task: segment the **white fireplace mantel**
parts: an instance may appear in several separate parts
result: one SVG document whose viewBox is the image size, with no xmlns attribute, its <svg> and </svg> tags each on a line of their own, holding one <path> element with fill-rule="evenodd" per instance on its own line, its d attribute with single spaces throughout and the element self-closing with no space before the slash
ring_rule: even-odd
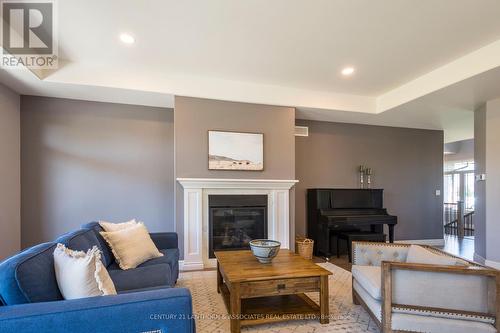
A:
<svg viewBox="0 0 500 333">
<path fill-rule="evenodd" d="M 182 185 L 184 189 L 197 188 L 220 188 L 253 189 L 257 188 L 264 189 L 283 189 L 288 190 L 294 186 L 299 180 L 281 180 L 259 179 L 226 179 L 204 178 L 177 178 L 177 181 Z"/>
<path fill-rule="evenodd" d="M 281 242 L 281 248 L 290 248 L 290 218 L 289 191 L 299 180 L 242 179 L 187 178 L 186 178 L 176 178 L 184 190 L 184 259 L 181 263 L 183 270 L 195 270 L 214 266 L 216 262 L 208 257 L 208 222 L 209 216 L 208 195 L 225 195 L 229 194 L 242 195 L 265 194 L 268 198 L 268 238 L 277 240 Z"/>
</svg>

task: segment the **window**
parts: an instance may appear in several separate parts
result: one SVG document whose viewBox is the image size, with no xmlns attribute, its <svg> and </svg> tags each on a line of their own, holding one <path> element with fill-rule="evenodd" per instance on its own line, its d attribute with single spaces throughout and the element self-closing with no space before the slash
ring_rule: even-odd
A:
<svg viewBox="0 0 500 333">
<path fill-rule="evenodd" d="M 465 201 L 465 208 L 466 212 L 470 211 L 474 211 L 475 207 L 474 191 L 475 177 L 474 172 L 469 172 L 465 174 L 464 190 L 465 194 L 464 193 Z"/>
<path fill-rule="evenodd" d="M 464 201 L 465 208 L 466 212 L 474 210 L 474 186 L 475 182 L 474 167 L 474 162 L 453 162 L 445 164 L 444 187 L 444 203 L 455 203 L 458 201 Z"/>
</svg>

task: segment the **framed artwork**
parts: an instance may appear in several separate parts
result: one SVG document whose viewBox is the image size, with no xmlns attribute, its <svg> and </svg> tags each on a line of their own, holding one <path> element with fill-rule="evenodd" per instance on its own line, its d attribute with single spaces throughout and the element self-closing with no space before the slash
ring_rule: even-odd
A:
<svg viewBox="0 0 500 333">
<path fill-rule="evenodd" d="M 262 171 L 264 167 L 263 154 L 263 142 L 264 138 L 262 133 L 256 133 L 234 132 L 209 130 L 208 133 L 208 150 L 209 154 L 208 158 L 209 170 L 233 170 L 256 171 Z"/>
</svg>

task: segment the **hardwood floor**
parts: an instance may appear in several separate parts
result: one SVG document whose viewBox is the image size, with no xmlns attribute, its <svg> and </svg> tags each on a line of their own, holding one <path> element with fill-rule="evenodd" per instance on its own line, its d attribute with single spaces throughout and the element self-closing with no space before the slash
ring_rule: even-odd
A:
<svg viewBox="0 0 500 333">
<path fill-rule="evenodd" d="M 443 250 L 454 255 L 456 255 L 472 261 L 474 260 L 474 237 L 465 237 L 461 240 L 457 238 L 459 237 L 446 235 L 445 238 L 445 246 L 441 248 Z"/>
<path fill-rule="evenodd" d="M 327 260 L 323 257 L 313 257 L 313 261 L 316 263 L 320 263 L 329 262 L 346 270 L 351 271 L 352 264 L 350 262 L 349 264 L 348 256 L 346 255 L 342 255 L 338 258 L 334 256 L 329 259 L 331 260 Z"/>
</svg>

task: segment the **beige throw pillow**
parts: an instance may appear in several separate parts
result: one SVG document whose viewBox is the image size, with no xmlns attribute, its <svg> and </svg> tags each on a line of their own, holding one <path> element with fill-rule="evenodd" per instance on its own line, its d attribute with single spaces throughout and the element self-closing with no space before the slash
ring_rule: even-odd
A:
<svg viewBox="0 0 500 333">
<path fill-rule="evenodd" d="M 143 223 L 137 223 L 137 225 L 125 229 L 112 232 L 100 232 L 100 233 L 109 245 L 115 258 L 121 269 L 125 270 L 134 268 L 148 260 L 163 256 L 163 255 L 157 248 L 153 242 L 146 227 L 145 227 Z"/>
<path fill-rule="evenodd" d="M 57 283 L 63 297 L 68 300 L 88 297 L 108 295 L 116 295 L 115 286 L 101 260 L 101 256 L 100 252 L 96 246 L 86 252 L 67 249 L 63 244 L 58 244 L 53 254 L 54 258 L 54 265 Z"/>
<path fill-rule="evenodd" d="M 102 229 L 107 232 L 111 232 L 126 229 L 133 226 L 137 225 L 137 223 L 136 219 L 132 219 L 132 220 L 126 222 L 120 223 L 115 223 L 104 221 L 99 221 L 99 223 Z"/>
</svg>

